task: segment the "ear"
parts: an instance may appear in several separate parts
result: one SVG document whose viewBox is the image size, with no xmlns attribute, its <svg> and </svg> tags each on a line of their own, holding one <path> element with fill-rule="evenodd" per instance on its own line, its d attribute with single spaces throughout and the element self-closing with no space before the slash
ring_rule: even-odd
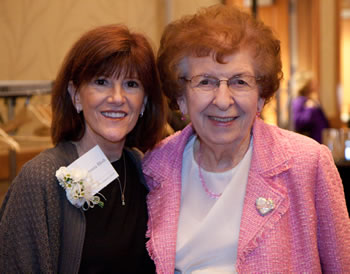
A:
<svg viewBox="0 0 350 274">
<path fill-rule="evenodd" d="M 80 94 L 76 89 L 73 83 L 70 81 L 68 85 L 68 91 L 71 97 L 71 99 L 78 113 L 82 110 L 82 106 L 80 100 Z"/>
<path fill-rule="evenodd" d="M 258 101 L 257 110 L 258 112 L 262 112 L 265 102 L 265 99 L 260 97 L 259 97 Z"/>
<path fill-rule="evenodd" d="M 184 116 L 185 115 L 188 114 L 187 103 L 187 99 L 186 101 L 185 95 L 183 95 L 177 99 L 177 103 L 179 106 L 180 110 Z"/>
</svg>

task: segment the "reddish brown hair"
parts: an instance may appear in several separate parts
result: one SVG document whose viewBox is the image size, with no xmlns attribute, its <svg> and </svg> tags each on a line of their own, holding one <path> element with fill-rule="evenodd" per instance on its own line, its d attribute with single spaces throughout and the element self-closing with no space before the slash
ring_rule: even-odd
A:
<svg viewBox="0 0 350 274">
<path fill-rule="evenodd" d="M 170 100 L 173 108 L 176 103 L 176 99 L 183 95 L 185 89 L 184 83 L 178 79 L 184 75 L 184 68 L 180 66 L 181 62 L 187 57 L 204 57 L 212 55 L 217 62 L 223 63 L 224 57 L 232 54 L 242 49 L 248 49 L 253 56 L 254 64 L 255 76 L 259 79 L 258 83 L 260 96 L 268 101 L 275 93 L 278 89 L 283 75 L 280 53 L 280 41 L 276 39 L 270 28 L 266 26 L 260 21 L 255 19 L 250 15 L 231 5 L 215 5 L 200 10 L 194 15 L 184 17 L 169 24 L 163 33 L 158 54 L 157 63 L 161 78 L 164 92 Z"/>
<path fill-rule="evenodd" d="M 51 133 L 53 143 L 56 144 L 61 141 L 78 141 L 83 137 L 85 130 L 85 121 L 82 113 L 77 114 L 68 91 L 68 85 L 71 80 L 76 90 L 96 77 L 103 76 L 109 77 L 113 76 L 118 78 L 121 75 L 137 77 L 141 82 L 144 88 L 145 94 L 148 98 L 143 117 L 139 119 L 135 127 L 128 135 L 126 139 L 126 146 L 133 147 L 137 147 L 143 151 L 152 148 L 163 136 L 166 113 L 165 100 L 161 93 L 159 76 L 157 71 L 154 54 L 149 42 L 142 34 L 130 32 L 126 26 L 122 25 L 106 25 L 94 29 L 86 33 L 76 42 L 68 53 L 59 72 L 55 82 L 52 94 L 52 111 L 53 115 Z"/>
</svg>

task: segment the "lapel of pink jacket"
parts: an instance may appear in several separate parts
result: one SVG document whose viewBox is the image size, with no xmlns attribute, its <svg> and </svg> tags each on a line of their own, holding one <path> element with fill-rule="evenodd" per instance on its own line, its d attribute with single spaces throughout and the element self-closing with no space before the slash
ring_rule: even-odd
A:
<svg viewBox="0 0 350 274">
<path fill-rule="evenodd" d="M 246 191 L 240 229 L 236 268 L 238 272 L 243 265 L 246 257 L 258 246 L 261 239 L 268 233 L 287 211 L 289 207 L 289 202 L 287 194 L 287 189 L 283 182 L 282 176 L 276 176 L 290 169 L 290 162 L 291 154 L 289 152 L 292 148 L 288 142 L 282 143 L 276 134 L 275 127 L 267 126 L 258 118 L 253 126 L 253 153 Z M 274 209 L 265 215 L 261 215 L 256 206 L 256 200 L 259 198 L 271 199 L 274 203 Z"/>
<path fill-rule="evenodd" d="M 181 198 L 181 179 L 182 155 L 188 139 L 194 133 L 190 124 L 181 133 L 181 137 L 179 131 L 164 141 L 149 154 L 146 154 L 143 163 L 143 171 L 150 189 L 147 199 L 148 210 L 149 214 L 148 229 L 146 236 L 150 238 L 146 245 L 148 251 L 156 266 L 157 273 L 174 273 L 175 265 L 176 244 L 177 230 L 180 206 Z M 158 147 L 162 149 L 158 153 Z M 162 148 L 163 143 L 167 144 Z"/>
</svg>

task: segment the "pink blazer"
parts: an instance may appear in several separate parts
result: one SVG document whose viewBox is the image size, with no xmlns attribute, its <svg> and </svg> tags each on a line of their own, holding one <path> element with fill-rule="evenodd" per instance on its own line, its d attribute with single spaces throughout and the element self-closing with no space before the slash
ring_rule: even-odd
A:
<svg viewBox="0 0 350 274">
<path fill-rule="evenodd" d="M 253 152 L 240 228 L 236 270 L 241 273 L 264 272 L 292 272 L 296 273 L 305 272 L 310 273 L 331 272 L 335 273 L 350 272 L 350 221 L 346 207 L 342 183 L 328 148 L 304 136 L 266 124 L 258 118 L 253 127 Z M 177 231 L 181 194 L 181 178 L 182 156 L 186 144 L 190 136 L 194 134 L 190 124 L 183 130 L 166 139 L 152 151 L 146 155 L 143 161 L 143 168 L 150 191 L 147 199 L 149 214 L 147 248 L 156 265 L 157 273 L 174 273 Z M 275 209 L 264 216 L 260 215 L 254 203 L 258 197 L 271 198 L 275 204 Z"/>
</svg>

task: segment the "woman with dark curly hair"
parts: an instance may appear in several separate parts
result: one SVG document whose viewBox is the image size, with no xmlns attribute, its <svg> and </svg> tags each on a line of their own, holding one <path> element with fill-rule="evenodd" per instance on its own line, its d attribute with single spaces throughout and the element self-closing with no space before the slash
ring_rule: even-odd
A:
<svg viewBox="0 0 350 274">
<path fill-rule="evenodd" d="M 186 128 L 163 141 L 152 151 L 144 156 L 143 168 L 150 191 L 148 197 L 149 219 L 147 248 L 155 262 L 158 273 L 208 273 L 292 273 L 350 272 L 350 222 L 345 203 L 342 183 L 328 148 L 307 137 L 266 124 L 259 117 L 264 106 L 278 90 L 282 76 L 280 50 L 280 43 L 269 28 L 249 15 L 232 6 L 219 5 L 202 9 L 195 15 L 185 17 L 168 25 L 163 33 L 157 61 L 164 92 L 174 106 L 178 106 L 182 113 L 189 116 L 191 123 Z"/>
</svg>

